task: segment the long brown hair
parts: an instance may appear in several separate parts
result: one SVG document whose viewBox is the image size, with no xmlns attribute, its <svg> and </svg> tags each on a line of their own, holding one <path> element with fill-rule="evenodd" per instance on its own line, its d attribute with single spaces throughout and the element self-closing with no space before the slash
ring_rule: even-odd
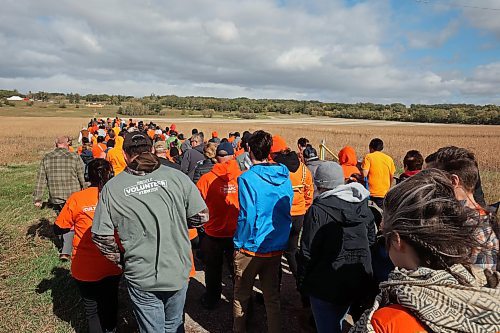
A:
<svg viewBox="0 0 500 333">
<path fill-rule="evenodd" d="M 459 201 L 455 198 L 452 184 L 446 172 L 435 169 L 427 169 L 409 178 L 392 189 L 387 195 L 384 202 L 383 225 L 383 230 L 387 242 L 391 241 L 394 233 L 399 234 L 400 238 L 412 246 L 420 259 L 420 265 L 434 269 L 447 269 L 454 264 L 468 264 L 472 248 L 476 246 L 476 242 L 473 236 L 474 226 L 468 225 L 467 221 L 471 216 L 471 211 L 463 207 Z"/>
</svg>

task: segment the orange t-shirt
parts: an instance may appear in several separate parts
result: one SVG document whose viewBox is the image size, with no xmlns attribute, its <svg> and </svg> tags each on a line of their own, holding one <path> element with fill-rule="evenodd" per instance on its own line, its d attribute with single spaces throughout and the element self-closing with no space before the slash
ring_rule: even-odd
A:
<svg viewBox="0 0 500 333">
<path fill-rule="evenodd" d="M 104 257 L 91 239 L 91 228 L 99 193 L 97 187 L 90 187 L 90 188 L 74 193 L 70 196 L 58 217 L 55 224 L 64 229 L 74 228 L 75 233 L 73 241 L 73 247 L 71 269 L 71 273 L 74 278 L 81 281 L 98 281 L 106 277 L 111 276 L 119 275 L 123 272 L 119 267 Z"/>
<path fill-rule="evenodd" d="M 376 333 L 427 333 L 428 331 L 410 312 L 401 305 L 396 304 L 378 309 L 372 316 L 371 323 Z"/>
<path fill-rule="evenodd" d="M 362 165 L 362 170 L 368 170 L 368 187 L 371 196 L 384 198 L 390 188 L 393 176 L 396 170 L 393 159 L 389 156 L 379 151 L 375 151 L 375 152 L 367 154 L 364 159 Z"/>
<path fill-rule="evenodd" d="M 107 149 L 106 145 L 102 143 L 97 143 L 99 144 L 94 144 L 92 147 L 92 153 L 94 158 L 105 158 L 106 156 L 105 150 Z"/>
<path fill-rule="evenodd" d="M 290 172 L 290 178 L 294 194 L 291 211 L 291 216 L 297 216 L 304 215 L 309 207 L 312 205 L 313 199 L 314 186 L 313 182 L 312 175 L 309 169 L 301 162 L 299 168 L 294 173 Z"/>
<path fill-rule="evenodd" d="M 107 160 L 109 161 L 113 168 L 115 176 L 122 172 L 126 167 L 127 166 L 123 152 L 123 151 L 120 145 L 119 147 L 115 147 L 111 149 L 107 152 L 106 159 Z"/>
</svg>

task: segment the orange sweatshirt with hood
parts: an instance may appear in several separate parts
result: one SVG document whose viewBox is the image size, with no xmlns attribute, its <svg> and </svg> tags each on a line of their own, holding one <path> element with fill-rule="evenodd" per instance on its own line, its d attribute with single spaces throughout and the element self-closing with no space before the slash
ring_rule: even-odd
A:
<svg viewBox="0 0 500 333">
<path fill-rule="evenodd" d="M 339 163 L 341 166 L 343 170 L 344 174 L 344 178 L 349 178 L 353 173 L 361 174 L 361 173 L 357 166 L 357 157 L 354 149 L 350 146 L 347 146 L 340 150 L 338 157 L 339 157 Z"/>
<path fill-rule="evenodd" d="M 312 175 L 309 169 L 305 164 L 300 161 L 296 152 L 292 151 L 287 154 L 280 154 L 274 157 L 274 162 L 280 163 L 286 166 L 290 172 L 289 177 L 291 181 L 294 194 L 291 211 L 291 216 L 297 216 L 304 215 L 313 202 L 314 186 Z"/>
<path fill-rule="evenodd" d="M 202 176 L 196 184 L 209 210 L 210 214 L 209 221 L 204 225 L 205 233 L 210 236 L 215 237 L 233 237 L 236 230 L 239 208 L 237 179 L 242 173 L 236 160 L 232 159 L 223 163 L 216 163 L 211 171 Z"/>
</svg>

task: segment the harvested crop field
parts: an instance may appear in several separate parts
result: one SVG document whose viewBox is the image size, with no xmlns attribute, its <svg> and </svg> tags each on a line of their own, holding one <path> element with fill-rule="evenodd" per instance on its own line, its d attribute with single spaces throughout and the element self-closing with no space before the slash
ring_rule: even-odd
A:
<svg viewBox="0 0 500 333">
<path fill-rule="evenodd" d="M 298 138 L 307 137 L 315 147 L 324 139 L 328 147 L 336 154 L 344 145 L 350 145 L 355 148 L 359 159 L 367 152 L 369 140 L 377 136 L 385 142 L 385 152 L 393 157 L 400 171 L 402 167 L 402 160 L 406 152 L 411 149 L 417 149 L 425 156 L 442 146 L 453 145 L 473 150 L 478 160 L 487 200 L 492 203 L 500 200 L 500 190 L 494 185 L 500 183 L 500 151 L 498 147 L 500 140 L 500 126 L 478 126 L 421 124 L 321 118 L 304 118 L 302 119 L 276 119 L 249 121 L 225 119 L 154 119 L 155 122 L 163 127 L 168 126 L 174 121 L 182 133 L 190 133 L 192 128 L 197 128 L 208 135 L 215 130 L 223 137 L 232 131 L 238 131 L 263 129 L 275 134 L 282 135 L 293 148 Z M 52 117 L 43 118 L 29 117 L 2 117 L 0 128 L 0 138 L 2 142 L 0 149 L 0 165 L 21 164 L 37 162 L 44 153 L 52 148 L 54 138 L 59 135 L 68 135 L 76 139 L 79 130 L 88 122 L 88 118 L 74 118 Z"/>
</svg>

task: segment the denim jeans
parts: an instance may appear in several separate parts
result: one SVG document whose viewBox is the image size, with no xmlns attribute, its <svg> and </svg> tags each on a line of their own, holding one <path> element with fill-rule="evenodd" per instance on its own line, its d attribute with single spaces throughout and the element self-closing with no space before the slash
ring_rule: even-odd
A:
<svg viewBox="0 0 500 333">
<path fill-rule="evenodd" d="M 310 296 L 311 310 L 312 310 L 318 333 L 342 333 L 342 322 L 347 313 L 349 309 L 349 305 L 343 306 L 339 306 L 329 302 Z"/>
<path fill-rule="evenodd" d="M 136 288 L 129 283 L 127 283 L 129 295 L 133 304 L 133 309 L 138 323 L 139 329 L 141 333 L 161 332 L 170 333 L 184 333 L 184 324 L 183 320 L 184 314 L 184 306 L 188 284 L 187 280 L 185 286 L 181 289 L 177 291 L 156 291 L 150 292 L 141 290 Z"/>
</svg>

